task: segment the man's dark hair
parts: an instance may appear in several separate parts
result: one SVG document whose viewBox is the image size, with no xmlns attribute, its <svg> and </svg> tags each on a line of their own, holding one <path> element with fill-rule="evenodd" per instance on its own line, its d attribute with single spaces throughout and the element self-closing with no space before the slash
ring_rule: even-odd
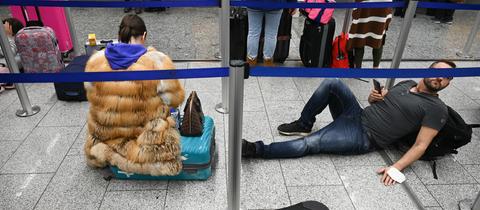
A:
<svg viewBox="0 0 480 210">
<path fill-rule="evenodd" d="M 144 21 L 137 15 L 130 14 L 132 15 L 127 15 L 123 18 L 119 27 L 119 33 L 118 31 L 119 40 L 120 42 L 125 43 L 129 43 L 132 36 L 133 37 L 143 36 L 146 31 L 146 27 Z"/>
<path fill-rule="evenodd" d="M 20 30 L 25 27 L 24 26 L 23 23 L 19 20 L 15 18 L 7 18 L 2 21 L 2 22 L 4 25 L 6 21 L 7 22 L 12 26 L 12 35 L 15 36 L 19 30 Z"/>
<path fill-rule="evenodd" d="M 436 61 L 430 65 L 430 68 L 434 68 L 432 67 L 439 63 L 444 63 L 448 65 L 453 68 L 456 68 L 456 64 L 453 62 L 448 60 L 443 59 Z"/>
</svg>

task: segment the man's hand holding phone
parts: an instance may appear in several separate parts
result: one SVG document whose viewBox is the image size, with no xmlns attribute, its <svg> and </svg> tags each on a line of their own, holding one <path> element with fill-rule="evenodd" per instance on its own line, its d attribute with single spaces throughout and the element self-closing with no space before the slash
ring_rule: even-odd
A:
<svg viewBox="0 0 480 210">
<path fill-rule="evenodd" d="M 373 80 L 374 87 L 372 90 L 368 98 L 368 102 L 371 104 L 379 101 L 383 101 L 385 96 L 388 92 L 388 90 L 382 87 L 378 81 L 374 79 Z"/>
</svg>

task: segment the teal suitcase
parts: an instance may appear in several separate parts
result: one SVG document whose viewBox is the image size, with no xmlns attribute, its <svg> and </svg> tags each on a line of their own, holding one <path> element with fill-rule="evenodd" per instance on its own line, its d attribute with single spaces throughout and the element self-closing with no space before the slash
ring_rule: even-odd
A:
<svg viewBox="0 0 480 210">
<path fill-rule="evenodd" d="M 202 136 L 196 137 L 189 137 L 181 136 L 181 144 L 182 156 L 184 157 L 183 164 L 183 169 L 180 174 L 173 176 L 154 176 L 125 172 L 120 170 L 114 166 L 110 166 L 111 171 L 113 172 L 114 178 L 121 179 L 146 180 L 206 180 L 212 175 L 212 163 L 214 162 L 215 152 L 215 128 L 213 119 L 208 116 L 204 116 L 204 128 Z"/>
</svg>

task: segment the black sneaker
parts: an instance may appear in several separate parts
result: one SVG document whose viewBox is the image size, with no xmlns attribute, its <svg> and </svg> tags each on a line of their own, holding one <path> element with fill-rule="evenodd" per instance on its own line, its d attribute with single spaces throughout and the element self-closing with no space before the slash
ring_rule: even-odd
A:
<svg viewBox="0 0 480 210">
<path fill-rule="evenodd" d="M 124 13 L 127 13 L 131 11 L 133 9 L 131 8 L 124 8 Z"/>
<path fill-rule="evenodd" d="M 257 157 L 256 151 L 256 147 L 255 143 L 249 142 L 244 139 L 242 139 L 242 157 L 249 158 L 253 158 Z"/>
<path fill-rule="evenodd" d="M 301 124 L 299 120 L 296 120 L 296 121 L 289 123 L 279 125 L 277 129 L 278 130 L 280 134 L 290 136 L 295 135 L 306 136 L 311 132 L 311 128 L 306 128 L 303 126 Z"/>
</svg>

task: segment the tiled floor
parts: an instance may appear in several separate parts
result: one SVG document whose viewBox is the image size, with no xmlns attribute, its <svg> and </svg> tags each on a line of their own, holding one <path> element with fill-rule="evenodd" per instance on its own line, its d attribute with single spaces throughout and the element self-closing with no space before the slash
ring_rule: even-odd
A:
<svg viewBox="0 0 480 210">
<path fill-rule="evenodd" d="M 52 84 L 28 84 L 27 89 L 32 103 L 43 108 L 39 114 L 26 118 L 15 117 L 15 110 L 21 107 L 15 92 L 11 91 L 0 94 L 0 189 L 0 209 L 227 209 L 227 156 L 228 116 L 216 112 L 213 107 L 221 101 L 221 79 L 182 79 L 187 91 L 197 90 L 206 114 L 213 117 L 216 126 L 217 158 L 213 175 L 206 181 L 146 181 L 104 180 L 100 171 L 86 166 L 82 148 L 86 131 L 85 125 L 88 108 L 88 102 L 77 103 L 57 101 Z M 325 204 L 331 209 L 416 209 L 415 204 L 402 186 L 385 187 L 379 182 L 380 177 L 375 174 L 376 169 L 386 164 L 380 153 L 375 152 L 357 156 L 317 155 L 296 159 L 270 160 L 242 160 L 241 209 L 275 209 L 306 200 L 317 200 Z M 267 142 L 282 141 L 292 138 L 280 136 L 275 130 L 280 123 L 292 121 L 298 117 L 301 109 L 322 79 L 314 78 L 251 78 L 245 81 L 245 98 L 243 118 L 243 137 L 252 140 L 262 139 Z M 430 166 L 427 162 L 417 162 L 405 171 L 409 186 L 427 209 L 457 209 L 458 202 L 465 199 L 473 199 L 480 190 L 480 130 L 476 129 L 471 143 L 461 149 L 458 155 L 437 161 L 438 180 L 433 179 Z M 450 87 L 441 93 L 441 98 L 461 113 L 469 123 L 480 123 L 480 78 L 455 78 Z M 353 90 L 360 102 L 365 103 L 365 94 L 372 84 L 350 79 L 345 81 Z M 177 63 L 177 68 L 216 67 L 219 63 Z M 331 122 L 329 111 L 319 114 L 314 130 Z M 425 67 L 429 62 L 402 63 L 406 67 Z M 389 150 L 388 154 L 395 161 L 399 156 L 398 151 Z M 464 62 L 458 66 L 474 66 L 479 64 Z"/>
</svg>

